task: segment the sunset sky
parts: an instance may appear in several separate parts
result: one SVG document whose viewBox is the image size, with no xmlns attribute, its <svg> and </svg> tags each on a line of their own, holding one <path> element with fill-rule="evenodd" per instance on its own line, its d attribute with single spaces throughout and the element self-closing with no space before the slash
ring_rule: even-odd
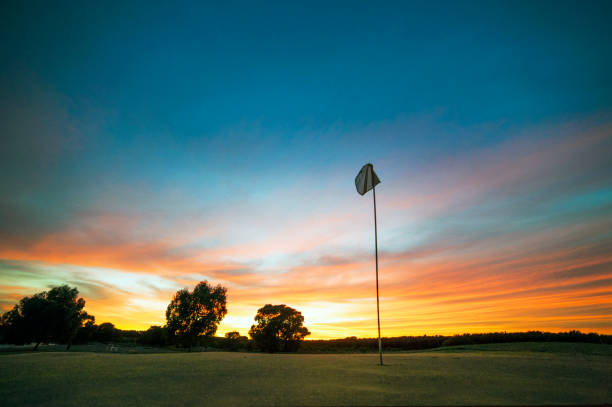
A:
<svg viewBox="0 0 612 407">
<path fill-rule="evenodd" d="M 165 310 L 174 292 L 204 280 L 228 287 L 228 313 L 217 334 L 237 330 L 246 335 L 257 309 L 267 303 L 286 304 L 301 311 L 313 338 L 376 337 L 373 195 L 357 195 L 353 179 L 363 164 L 371 161 L 382 182 L 377 188 L 382 336 L 525 330 L 612 332 L 612 2 L 568 2 L 224 2 L 220 5 L 104 1 L 100 2 L 3 2 L 0 6 L 0 310 L 8 310 L 21 298 L 63 283 L 78 287 L 97 323 L 110 322 L 125 330 L 165 324 Z"/>
</svg>

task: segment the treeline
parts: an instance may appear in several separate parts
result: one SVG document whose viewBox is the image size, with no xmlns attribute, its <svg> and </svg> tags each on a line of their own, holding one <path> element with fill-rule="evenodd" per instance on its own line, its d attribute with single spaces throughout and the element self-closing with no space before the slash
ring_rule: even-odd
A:
<svg viewBox="0 0 612 407">
<path fill-rule="evenodd" d="M 225 333 L 225 337 L 211 336 L 199 336 L 192 345 L 200 348 L 233 351 L 253 351 L 261 349 L 254 345 L 254 341 L 236 331 Z M 122 340 L 123 343 L 135 343 L 139 345 L 150 347 L 168 347 L 176 345 L 173 340 L 166 327 L 158 326 L 151 326 L 148 330 L 138 332 L 135 338 L 131 334 L 125 335 L 122 330 L 118 335 Z"/>
<path fill-rule="evenodd" d="M 119 330 L 109 321 L 96 326 L 95 317 L 84 310 L 85 299 L 79 297 L 77 288 L 64 285 L 23 298 L 10 310 L 0 316 L 0 344 L 10 344 L 19 345 L 34 344 L 33 350 L 37 350 L 40 344 L 65 344 L 68 351 L 73 344 L 82 344 L 91 342 L 114 343 L 120 342 L 159 347 L 172 346 L 178 348 L 209 347 L 231 350 L 257 350 L 269 352 L 296 352 L 301 342 L 310 332 L 303 324 L 304 319 L 301 312 L 283 304 L 277 305 L 267 304 L 258 310 L 254 318 L 255 323 L 248 332 L 250 339 L 235 331 L 227 333 L 224 339 L 215 337 L 218 326 L 227 313 L 227 289 L 220 285 L 214 286 L 203 280 L 191 292 L 187 288 L 176 291 L 166 310 L 166 324 L 162 326 L 152 326 L 144 332 Z"/>
<path fill-rule="evenodd" d="M 382 338 L 383 347 L 385 352 L 420 350 L 450 346 L 518 342 L 573 342 L 607 344 L 612 344 L 612 335 L 602 335 L 594 333 L 583 333 L 576 330 L 566 332 L 554 333 L 537 331 L 519 332 L 504 332 L 465 334 L 450 336 L 436 335 L 389 337 Z M 299 353 L 361 353 L 378 352 L 377 338 L 366 338 L 348 337 L 342 339 L 320 340 L 303 340 L 299 349 Z M 169 347 L 173 345 L 166 328 L 161 326 L 154 326 L 145 331 L 124 331 L 116 329 L 114 335 L 108 335 L 108 331 L 96 341 L 104 342 L 112 336 L 114 342 L 152 347 Z M 194 346 L 210 350 L 244 351 L 248 352 L 260 350 L 253 340 L 234 331 L 228 333 L 223 337 L 199 337 Z"/>
<path fill-rule="evenodd" d="M 86 324 L 78 329 L 73 341 L 74 344 L 84 344 L 92 342 L 98 342 L 106 344 L 115 343 L 137 343 L 138 339 L 142 334 L 142 332 L 137 330 L 121 330 L 117 328 L 111 322 L 106 322 L 99 325 L 94 323 Z"/>
<path fill-rule="evenodd" d="M 465 334 L 450 336 L 437 335 L 433 336 L 407 336 L 383 338 L 382 343 L 384 351 L 404 351 L 426 349 L 448 346 L 499 343 L 524 342 L 576 342 L 606 344 L 612 344 L 612 335 L 602 335 L 594 333 L 583 333 L 576 330 L 565 332 L 555 333 L 535 331 L 508 333 L 504 332 Z M 300 351 L 305 353 L 362 352 L 378 352 L 377 338 L 366 338 L 348 337 L 343 339 L 323 340 L 307 340 L 302 343 Z"/>
</svg>

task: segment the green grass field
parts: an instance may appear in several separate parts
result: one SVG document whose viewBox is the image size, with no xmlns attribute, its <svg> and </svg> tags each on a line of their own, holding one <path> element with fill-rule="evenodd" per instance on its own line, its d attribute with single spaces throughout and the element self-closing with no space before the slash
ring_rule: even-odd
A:
<svg viewBox="0 0 612 407">
<path fill-rule="evenodd" d="M 375 405 L 458 405 L 595 404 L 612 403 L 612 347 L 608 345 L 557 343 L 523 343 L 462 346 L 428 351 L 390 354 L 385 356 L 385 366 L 379 367 L 377 354 L 272 354 L 211 352 L 127 354 L 80 352 L 30 352 L 0 354 L 0 405 L 13 406 L 27 405 L 106 406 L 215 406 Z"/>
</svg>

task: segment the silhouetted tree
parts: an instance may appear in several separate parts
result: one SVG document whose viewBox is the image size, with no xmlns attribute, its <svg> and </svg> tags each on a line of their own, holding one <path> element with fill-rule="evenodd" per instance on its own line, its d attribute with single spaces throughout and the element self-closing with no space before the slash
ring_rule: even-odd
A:
<svg viewBox="0 0 612 407">
<path fill-rule="evenodd" d="M 104 343 L 117 342 L 120 338 L 120 331 L 114 327 L 114 323 L 106 322 L 99 325 L 96 331 L 95 335 L 95 339 L 100 342 Z"/>
<path fill-rule="evenodd" d="M 255 344 L 260 349 L 269 352 L 286 351 L 284 352 L 296 351 L 299 347 L 301 341 L 310 334 L 307 328 L 303 326 L 304 319 L 301 312 L 285 305 L 274 305 L 268 304 L 258 310 L 254 319 L 258 324 L 251 326 L 249 333 Z"/>
<path fill-rule="evenodd" d="M 37 350 L 40 343 L 48 343 L 52 341 L 60 343 L 67 343 L 67 350 L 71 345 L 74 337 L 84 321 L 92 318 L 83 309 L 85 305 L 85 300 L 78 297 L 78 289 L 64 285 L 58 287 L 54 287 L 47 292 L 38 293 L 30 297 L 23 297 L 15 307 L 3 315 L 1 320 L 3 336 L 2 341 L 6 343 L 23 344 L 35 342 L 34 350 Z"/>
<path fill-rule="evenodd" d="M 147 346 L 154 346 L 161 347 L 167 345 L 168 341 L 167 329 L 165 327 L 157 326 L 151 326 L 148 330 L 141 333 L 138 339 L 138 343 Z"/>
<path fill-rule="evenodd" d="M 182 289 L 176 292 L 166 311 L 167 326 L 169 338 L 178 344 L 189 347 L 193 346 L 199 337 L 211 338 L 216 332 L 218 325 L 227 313 L 226 302 L 227 289 L 218 284 L 215 288 L 204 280 L 198 284 L 192 292 Z"/>
<path fill-rule="evenodd" d="M 51 317 L 55 324 L 52 330 L 52 339 L 60 343 L 67 343 L 67 350 L 71 347 L 72 341 L 78 330 L 84 322 L 93 317 L 84 311 L 85 301 L 83 298 L 78 298 L 78 289 L 64 285 L 52 288 L 47 294 L 47 299 L 51 305 Z"/>
<path fill-rule="evenodd" d="M 31 334 L 28 330 L 28 326 L 26 325 L 25 320 L 21 314 L 19 306 L 15 305 L 11 310 L 4 313 L 0 319 L 0 343 L 7 344 L 23 345 L 32 342 Z"/>
<path fill-rule="evenodd" d="M 225 333 L 225 340 L 222 345 L 227 349 L 231 351 L 237 351 L 240 347 L 246 348 L 248 344 L 248 338 L 245 336 L 241 336 L 238 331 L 233 331 Z"/>
<path fill-rule="evenodd" d="M 88 315 L 84 322 L 83 326 L 78 329 L 74 338 L 73 343 L 78 344 L 82 344 L 87 343 L 95 339 L 96 334 L 98 327 L 95 323 L 95 316 Z"/>
<path fill-rule="evenodd" d="M 240 338 L 240 333 L 237 331 L 226 332 L 225 337 L 226 339 L 230 339 L 235 340 Z"/>
</svg>

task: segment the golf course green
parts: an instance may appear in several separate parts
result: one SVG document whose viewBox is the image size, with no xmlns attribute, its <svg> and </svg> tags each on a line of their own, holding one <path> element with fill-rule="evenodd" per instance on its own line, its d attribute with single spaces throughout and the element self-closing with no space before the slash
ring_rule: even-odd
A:
<svg viewBox="0 0 612 407">
<path fill-rule="evenodd" d="M 612 347 L 608 345 L 559 343 L 523 343 L 465 346 L 385 355 L 385 366 L 378 366 L 378 354 L 273 354 L 216 352 L 127 354 L 83 352 L 29 352 L 0 354 L 0 406 L 222 406 L 409 405 L 480 405 L 595 404 L 612 403 Z"/>
</svg>

